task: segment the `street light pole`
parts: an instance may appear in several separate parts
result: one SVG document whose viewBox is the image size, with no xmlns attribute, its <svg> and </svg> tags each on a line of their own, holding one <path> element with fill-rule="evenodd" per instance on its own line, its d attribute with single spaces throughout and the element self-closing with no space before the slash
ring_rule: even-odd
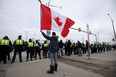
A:
<svg viewBox="0 0 116 77">
<path fill-rule="evenodd" d="M 97 39 L 97 35 L 95 33 L 96 43 L 98 42 Z"/>
<path fill-rule="evenodd" d="M 21 29 L 26 32 L 26 40 L 27 42 L 28 32 L 30 32 L 21 28 L 18 29 Z"/>
<path fill-rule="evenodd" d="M 110 17 L 112 24 L 114 35 L 114 45 L 116 40 L 116 35 L 114 25 L 113 20 L 110 15 L 110 14 L 107 15 Z"/>
<path fill-rule="evenodd" d="M 98 43 L 99 41 L 99 33 L 103 30 L 101 29 L 97 34 L 98 38 Z"/>
<path fill-rule="evenodd" d="M 30 31 L 26 31 L 26 40 L 27 42 L 28 32 Z"/>
</svg>

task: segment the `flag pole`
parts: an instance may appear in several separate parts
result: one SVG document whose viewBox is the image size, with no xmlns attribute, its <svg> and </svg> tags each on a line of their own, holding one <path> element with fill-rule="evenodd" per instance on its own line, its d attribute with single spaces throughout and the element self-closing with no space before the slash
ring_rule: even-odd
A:
<svg viewBox="0 0 116 77">
<path fill-rule="evenodd" d="M 40 1 L 42 0 L 38 0 L 40 3 L 40 33 L 42 29 L 41 27 L 42 23 L 41 19 L 42 19 L 41 7 L 42 2 Z"/>
</svg>

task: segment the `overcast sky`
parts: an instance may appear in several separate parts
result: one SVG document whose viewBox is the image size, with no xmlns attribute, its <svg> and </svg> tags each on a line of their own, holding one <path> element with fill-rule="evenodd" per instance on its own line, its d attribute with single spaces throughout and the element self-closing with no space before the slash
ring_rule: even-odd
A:
<svg viewBox="0 0 116 77">
<path fill-rule="evenodd" d="M 109 13 L 114 22 L 114 26 L 116 30 L 116 0 L 51 0 L 51 5 L 60 6 L 62 6 L 62 9 L 54 7 L 49 7 L 62 15 L 63 15 L 70 18 L 75 21 L 75 23 L 72 27 L 76 28 L 80 27 L 81 29 L 86 31 L 87 30 L 86 25 L 88 24 L 92 33 L 100 35 L 99 36 L 99 41 L 102 42 L 112 42 L 113 34 L 112 23 L 108 15 L 107 14 Z M 32 38 L 45 40 L 43 39 L 45 38 L 41 35 L 40 30 L 40 3 L 37 1 L 39 0 L 0 0 L 0 40 L 3 36 L 7 35 L 12 41 L 16 39 L 18 35 L 22 35 L 24 40 L 26 40 L 26 31 L 28 31 L 28 35 L 27 38 Z M 82 32 L 79 32 L 75 30 L 70 29 L 70 31 L 67 37 L 63 39 L 59 32 L 57 32 L 57 35 L 59 35 L 59 40 L 61 39 L 65 40 L 69 39 L 73 41 L 77 41 L 78 40 L 82 42 L 86 42 L 84 41 L 87 40 L 87 34 Z M 94 35 L 90 35 L 90 42 L 92 43 L 96 41 L 95 37 Z M 42 0 L 42 3 L 45 4 L 49 2 L 49 0 Z"/>
</svg>

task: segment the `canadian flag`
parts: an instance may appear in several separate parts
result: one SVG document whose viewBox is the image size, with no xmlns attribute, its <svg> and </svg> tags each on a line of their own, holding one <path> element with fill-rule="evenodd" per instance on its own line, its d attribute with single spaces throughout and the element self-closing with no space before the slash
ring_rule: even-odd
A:
<svg viewBox="0 0 116 77">
<path fill-rule="evenodd" d="M 60 31 L 62 36 L 65 37 L 68 35 L 69 31 L 69 29 L 75 22 L 69 18 L 66 17 L 59 14 L 53 10 L 43 4 L 41 4 L 41 17 L 42 15 L 41 20 L 41 30 L 47 30 Z"/>
</svg>

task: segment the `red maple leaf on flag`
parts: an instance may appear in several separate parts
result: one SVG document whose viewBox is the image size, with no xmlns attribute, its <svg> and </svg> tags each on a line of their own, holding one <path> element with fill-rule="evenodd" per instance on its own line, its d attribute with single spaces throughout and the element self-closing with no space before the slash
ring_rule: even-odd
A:
<svg viewBox="0 0 116 77">
<path fill-rule="evenodd" d="M 62 22 L 61 22 L 59 17 L 58 17 L 54 18 L 54 19 L 58 25 L 59 26 L 63 25 L 62 24 Z"/>
</svg>

